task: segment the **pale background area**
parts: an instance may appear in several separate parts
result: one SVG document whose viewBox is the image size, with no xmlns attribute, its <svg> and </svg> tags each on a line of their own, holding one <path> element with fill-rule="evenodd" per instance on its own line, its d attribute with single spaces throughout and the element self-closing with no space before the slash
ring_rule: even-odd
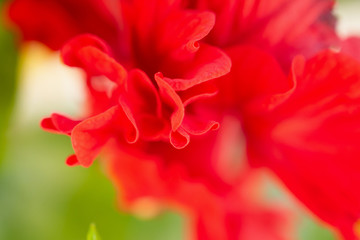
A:
<svg viewBox="0 0 360 240">
<path fill-rule="evenodd" d="M 346 0 L 348 1 L 343 1 L 337 4 L 335 9 L 335 13 L 338 17 L 338 31 L 341 36 L 345 37 L 356 34 L 356 35 L 360 35 L 360 0 Z"/>
</svg>

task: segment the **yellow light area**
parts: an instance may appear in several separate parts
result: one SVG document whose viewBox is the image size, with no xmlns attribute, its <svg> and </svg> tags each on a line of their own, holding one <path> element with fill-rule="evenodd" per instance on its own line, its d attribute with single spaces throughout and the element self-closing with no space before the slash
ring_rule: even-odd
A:
<svg viewBox="0 0 360 240">
<path fill-rule="evenodd" d="M 360 34 L 359 21 L 359 17 L 360 1 L 356 0 L 352 0 L 350 1 L 336 1 L 335 14 L 337 17 L 337 31 L 340 36 L 345 38 L 346 37 L 353 35 L 358 35 Z"/>
<path fill-rule="evenodd" d="M 43 45 L 36 43 L 24 44 L 20 52 L 20 60 L 18 70 L 18 86 L 15 109 L 15 118 L 18 124 L 25 125 L 31 122 L 37 122 L 43 117 L 47 116 L 53 112 L 63 113 L 67 115 L 75 116 L 80 115 L 84 105 L 85 94 L 84 87 L 85 85 L 84 74 L 80 69 L 69 67 L 62 63 L 59 52 L 52 51 Z"/>
<path fill-rule="evenodd" d="M 360 220 L 359 220 L 354 224 L 353 228 L 355 233 L 357 237 L 360 237 Z"/>
<path fill-rule="evenodd" d="M 131 205 L 131 209 L 132 213 L 136 215 L 138 217 L 145 220 L 146 219 L 150 219 L 154 217 L 160 213 L 161 209 L 161 203 L 154 198 L 150 197 L 144 197 L 136 201 Z"/>
</svg>

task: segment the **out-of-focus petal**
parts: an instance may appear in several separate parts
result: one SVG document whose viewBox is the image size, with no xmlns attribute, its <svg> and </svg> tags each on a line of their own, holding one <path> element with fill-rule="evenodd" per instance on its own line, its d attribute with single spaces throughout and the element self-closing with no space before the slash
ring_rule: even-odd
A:
<svg viewBox="0 0 360 240">
<path fill-rule="evenodd" d="M 158 49 L 159 53 L 170 55 L 175 58 L 183 58 L 182 53 L 184 54 L 185 60 L 187 56 L 185 52 L 191 53 L 195 52 L 199 49 L 199 45 L 198 41 L 202 39 L 207 35 L 213 27 L 215 23 L 215 16 L 212 12 L 184 11 L 179 11 L 172 14 L 166 19 L 164 26 L 161 27 L 157 40 L 158 40 L 156 44 L 158 45 L 160 49 Z M 169 41 L 169 39 L 174 39 L 174 41 Z"/>
<path fill-rule="evenodd" d="M 297 197 L 320 218 L 338 228 L 346 237 L 355 235 L 353 227 L 360 217 L 360 194 L 354 190 L 360 182 L 359 167 L 359 162 L 357 158 L 360 154 L 359 144 L 360 134 L 360 63 L 349 57 L 328 51 L 322 53 L 311 59 L 293 75 L 296 87 L 286 101 L 279 105 L 271 112 L 264 116 L 253 116 L 246 124 L 253 137 L 249 138 L 248 150 L 253 164 L 265 165 L 271 168 Z"/>
<path fill-rule="evenodd" d="M 119 195 L 125 201 L 120 201 L 126 209 L 135 209 L 144 200 L 149 199 L 164 206 L 173 206 L 185 211 L 196 223 L 192 228 L 196 233 L 196 239 L 212 240 L 223 239 L 272 239 L 276 240 L 287 239 L 284 235 L 284 229 L 288 229 L 292 218 L 280 208 L 273 210 L 256 202 L 251 202 L 256 196 L 248 191 L 241 192 L 244 183 L 254 179 L 244 175 L 242 181 L 236 181 L 236 185 L 232 186 L 224 183 L 214 171 L 215 169 L 211 158 L 216 157 L 213 139 L 218 133 L 212 133 L 210 139 L 205 140 L 205 144 L 201 141 L 192 141 L 189 146 L 181 150 L 175 150 L 164 145 L 150 145 L 147 152 L 140 152 L 136 148 L 122 150 L 113 146 L 109 146 L 107 154 L 107 164 L 110 175 L 117 187 Z M 252 189 L 254 193 L 260 191 L 260 188 Z M 198 161 L 193 161 L 195 156 Z"/>
<path fill-rule="evenodd" d="M 231 72 L 216 81 L 220 92 L 216 98 L 216 104 L 218 104 L 220 108 L 227 108 L 241 110 L 243 115 L 245 110 L 251 102 L 262 101 L 273 96 L 287 91 L 292 88 L 293 83 L 286 76 L 278 63 L 273 56 L 253 46 L 242 45 L 227 49 L 227 53 L 231 59 L 233 67 Z M 265 105 L 260 107 L 266 108 Z"/>
<path fill-rule="evenodd" d="M 216 23 L 208 41 L 219 46 L 234 46 L 240 44 L 253 44 L 262 49 L 274 55 L 287 70 L 290 65 L 292 60 L 297 54 L 301 54 L 306 57 L 310 57 L 320 50 L 339 45 L 339 40 L 335 32 L 335 19 L 331 12 L 334 4 L 334 0 L 296 0 L 292 1 L 282 0 L 269 1 L 263 0 L 244 0 L 238 1 L 228 0 L 224 1 L 220 0 L 198 0 L 195 5 L 197 9 L 204 9 L 213 11 L 216 15 Z"/>
<path fill-rule="evenodd" d="M 42 43 L 55 50 L 60 49 L 65 42 L 78 34 L 85 33 L 92 33 L 101 37 L 110 43 L 114 43 L 118 37 L 119 32 L 116 19 L 111 12 L 106 1 L 90 0 L 80 0 L 76 1 L 68 0 L 14 0 L 9 7 L 8 14 L 11 21 L 16 24 L 20 31 L 23 40 L 28 41 L 37 41 Z"/>
<path fill-rule="evenodd" d="M 360 37 L 350 37 L 341 42 L 342 43 L 341 52 L 351 56 L 360 61 Z"/>
</svg>

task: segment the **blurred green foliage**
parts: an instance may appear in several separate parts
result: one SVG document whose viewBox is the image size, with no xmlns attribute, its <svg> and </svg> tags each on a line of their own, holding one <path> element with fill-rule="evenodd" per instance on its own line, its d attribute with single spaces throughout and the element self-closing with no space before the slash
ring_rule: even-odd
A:
<svg viewBox="0 0 360 240">
<path fill-rule="evenodd" d="M 302 240 L 335 240 L 337 239 L 332 232 L 331 232 L 326 228 L 322 226 L 320 226 L 318 222 L 317 224 L 314 219 L 309 218 L 309 216 L 305 216 L 302 221 L 302 223 L 299 227 L 298 232 L 299 230 L 299 239 Z"/>
<path fill-rule="evenodd" d="M 14 37 L 10 33 L 5 27 L 2 20 L 0 23 L 0 167 L 4 149 L 5 151 L 6 141 L 5 135 L 8 126 L 13 105 L 14 96 L 15 92 L 16 80 L 15 82 L 16 77 L 17 55 L 16 50 L 14 44 Z M 2 7 L 4 0 L 0 0 L 0 11 Z"/>
<path fill-rule="evenodd" d="M 68 137 L 50 134 L 40 131 L 37 122 L 25 129 L 14 126 L 10 131 L 8 148 L 3 166 L 0 172 L 0 239 L 23 240 L 28 239 L 75 240 L 84 239 L 84 234 L 87 230 L 90 223 L 95 221 L 103 239 L 110 240 L 144 240 L 148 239 L 165 240 L 177 240 L 184 239 L 181 216 L 167 212 L 151 220 L 141 220 L 129 214 L 121 212 L 116 205 L 116 198 L 114 188 L 101 169 L 98 163 L 87 169 L 80 167 L 71 168 L 65 165 L 64 160 L 71 151 L 70 141 Z"/>
</svg>

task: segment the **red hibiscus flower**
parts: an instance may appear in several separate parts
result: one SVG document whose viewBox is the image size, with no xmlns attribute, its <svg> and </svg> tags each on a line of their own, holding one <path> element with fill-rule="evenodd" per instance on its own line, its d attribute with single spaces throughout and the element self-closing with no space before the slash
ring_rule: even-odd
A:
<svg viewBox="0 0 360 240">
<path fill-rule="evenodd" d="M 224 1 L 208 0 L 186 1 L 155 0 L 119 1 L 122 7 L 110 12 L 106 1 L 95 2 L 103 6 L 98 8 L 89 3 L 89 11 L 66 1 L 54 1 L 54 11 L 61 17 L 49 22 L 45 29 L 74 21 L 77 11 L 85 16 L 64 33 L 45 30 L 38 25 L 39 17 L 29 22 L 16 20 L 18 5 L 13 5 L 10 16 L 20 25 L 26 39 L 36 39 L 55 49 L 65 41 L 79 33 L 88 32 L 95 35 L 80 35 L 67 42 L 61 51 L 65 64 L 83 69 L 87 76 L 89 114 L 76 121 L 57 114 L 43 120 L 42 125 L 45 129 L 70 135 L 75 154 L 67 160 L 67 164 L 89 166 L 100 151 L 104 150 L 111 175 L 116 185 L 121 186 L 128 204 L 144 197 L 150 197 L 165 203 L 178 205 L 196 215 L 198 239 L 223 239 L 250 238 L 241 228 L 242 221 L 249 217 L 249 224 L 263 222 L 263 211 L 257 212 L 250 203 L 248 209 L 239 206 L 247 206 L 247 200 L 237 193 L 245 180 L 244 172 L 235 169 L 242 156 L 217 156 L 217 148 L 233 153 L 237 147 L 226 147 L 232 140 L 227 136 L 222 144 L 222 133 L 209 131 L 219 128 L 219 122 L 226 126 L 227 116 L 237 119 L 240 128 L 235 132 L 243 136 L 237 146 L 246 147 L 246 157 L 252 166 L 264 166 L 273 170 L 290 190 L 317 216 L 338 229 L 346 239 L 356 239 L 353 229 L 360 216 L 359 195 L 355 189 L 359 182 L 357 161 L 359 85 L 360 81 L 360 63 L 346 54 L 359 59 L 357 38 L 340 42 L 334 30 L 334 19 L 331 13 L 333 0 Z M 274 239 L 282 239 L 272 227 L 262 230 Z M 93 19 L 87 16 L 99 16 L 99 27 L 92 27 Z M 328 51 L 318 52 L 333 47 L 340 48 L 343 54 Z M 214 163 L 228 164 L 232 167 L 220 168 Z"/>
<path fill-rule="evenodd" d="M 129 55 L 120 55 L 94 36 L 84 35 L 71 40 L 62 48 L 62 56 L 66 64 L 82 68 L 87 74 L 87 84 L 89 91 L 90 112 L 88 117 L 75 121 L 57 114 L 43 120 L 42 125 L 47 130 L 70 135 L 75 153 L 66 160 L 69 165 L 79 164 L 89 166 L 98 153 L 107 145 L 109 168 L 114 180 L 125 189 L 125 197 L 130 202 L 147 197 L 154 198 L 165 203 L 172 203 L 186 209 L 196 216 L 199 225 L 198 238 L 215 239 L 215 235 L 225 239 L 243 235 L 252 236 L 255 231 L 246 234 L 246 230 L 228 229 L 227 221 L 236 226 L 242 225 L 240 219 L 249 217 L 253 221 L 266 221 L 268 214 L 276 219 L 279 213 L 266 210 L 247 210 L 236 207 L 235 200 L 242 201 L 240 197 L 232 193 L 241 174 L 235 172 L 231 183 L 226 183 L 209 163 L 214 153 L 208 149 L 217 142 L 216 137 L 198 139 L 197 136 L 218 128 L 219 124 L 211 119 L 219 118 L 219 114 L 203 107 L 198 107 L 196 103 L 214 95 L 217 91 L 214 80 L 230 71 L 230 59 L 218 49 L 199 41 L 208 34 L 214 24 L 214 15 L 208 12 L 184 11 L 175 3 L 157 10 L 156 14 L 144 6 L 145 2 L 135 2 L 124 6 L 124 18 L 130 23 L 125 30 L 129 35 Z M 270 226 L 263 235 L 273 235 L 275 239 L 284 239 L 277 229 Z M 208 221 L 209 217 L 206 206 L 213 210 L 214 217 L 220 218 L 212 223 Z M 208 231 L 216 225 L 219 225 L 214 236 Z M 139 18 L 134 18 L 134 12 L 140 13 L 144 11 Z M 234 206 L 230 208 L 224 201 L 231 201 Z M 195 140 L 190 146 L 190 137 Z M 158 21 L 157 25 L 149 24 Z"/>
<path fill-rule="evenodd" d="M 200 46 L 196 41 L 208 33 L 214 22 L 213 14 L 207 13 L 186 12 L 182 16 L 180 11 L 175 11 L 173 16 L 166 16 L 165 29 L 168 25 L 175 26 L 179 24 L 179 15 L 185 21 L 199 23 L 195 25 L 186 24 L 190 28 L 171 36 L 176 39 L 168 46 L 160 43 L 159 47 L 167 47 L 168 51 L 164 52 L 160 59 L 153 53 L 155 64 L 149 64 L 148 69 L 149 74 L 155 74 L 152 81 L 145 72 L 136 68 L 128 71 L 112 57 L 106 44 L 94 37 L 86 35 L 76 38 L 68 43 L 62 50 L 63 59 L 67 65 L 81 67 L 86 71 L 88 78 L 87 82 L 93 102 L 91 115 L 79 123 L 70 120 L 58 121 L 58 115 L 43 121 L 43 127 L 63 133 L 69 133 L 70 127 L 73 146 L 80 165 L 89 166 L 104 144 L 112 137 L 123 135 L 125 140 L 129 143 L 135 143 L 139 138 L 149 140 L 163 140 L 170 141 L 175 148 L 183 148 L 190 142 L 190 135 L 201 135 L 212 129 L 216 129 L 219 125 L 215 122 L 207 119 L 206 115 L 197 115 L 192 103 L 198 99 L 213 95 L 215 91 L 210 80 L 223 75 L 230 70 L 230 61 L 227 56 L 218 49 L 205 44 Z M 159 27 L 156 36 L 160 38 L 168 32 Z M 141 62 L 134 61 L 133 64 L 141 66 Z"/>
</svg>

